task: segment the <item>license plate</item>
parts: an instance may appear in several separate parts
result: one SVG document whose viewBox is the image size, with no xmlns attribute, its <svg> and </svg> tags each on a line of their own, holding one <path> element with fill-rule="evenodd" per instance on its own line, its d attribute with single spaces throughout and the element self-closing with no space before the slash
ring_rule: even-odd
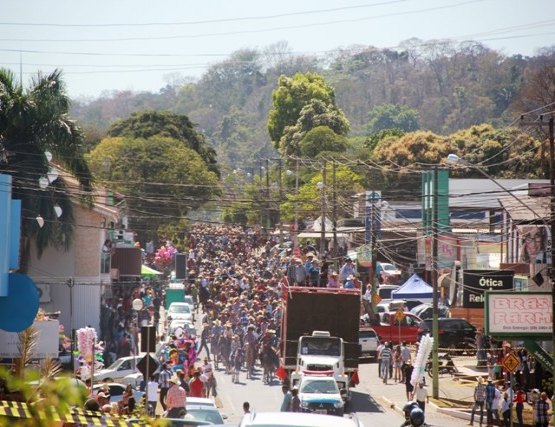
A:
<svg viewBox="0 0 555 427">
<path fill-rule="evenodd" d="M 315 412 L 313 413 L 320 414 L 327 414 L 327 410 L 323 409 L 317 409 L 313 411 Z"/>
</svg>

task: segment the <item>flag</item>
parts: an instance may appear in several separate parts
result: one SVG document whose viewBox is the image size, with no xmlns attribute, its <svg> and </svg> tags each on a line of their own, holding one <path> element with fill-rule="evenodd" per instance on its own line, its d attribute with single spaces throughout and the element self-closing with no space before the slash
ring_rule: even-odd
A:
<svg viewBox="0 0 555 427">
<path fill-rule="evenodd" d="M 275 376 L 279 378 L 282 381 L 286 379 L 287 377 L 287 373 L 283 366 L 280 366 L 275 372 Z"/>
<path fill-rule="evenodd" d="M 358 385 L 360 382 L 358 372 L 358 370 L 355 370 L 351 378 L 351 382 L 356 385 Z"/>
</svg>

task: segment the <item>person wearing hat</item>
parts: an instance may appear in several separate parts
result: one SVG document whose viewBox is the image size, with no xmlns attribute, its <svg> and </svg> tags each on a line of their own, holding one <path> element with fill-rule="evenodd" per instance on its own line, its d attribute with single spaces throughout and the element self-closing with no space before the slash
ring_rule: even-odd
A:
<svg viewBox="0 0 555 427">
<path fill-rule="evenodd" d="M 474 404 L 472 409 L 470 423 L 469 425 L 473 425 L 474 417 L 477 409 L 480 408 L 480 425 L 483 423 L 484 407 L 486 396 L 486 387 L 483 382 L 483 378 L 481 376 L 476 378 L 478 382 L 474 390 Z"/>
<path fill-rule="evenodd" d="M 167 409 L 167 418 L 182 418 L 186 413 L 185 407 L 186 405 L 186 393 L 184 389 L 179 385 L 179 378 L 176 376 L 172 376 L 169 381 L 170 387 L 167 393 L 165 404 Z"/>
<path fill-rule="evenodd" d="M 354 274 L 353 276 L 352 274 L 348 276 L 343 286 L 343 288 L 348 289 L 354 289 Z"/>
<path fill-rule="evenodd" d="M 162 366 L 161 371 L 158 377 L 158 381 L 160 388 L 160 393 L 159 397 L 161 405 L 164 411 L 167 409 L 165 400 L 170 387 L 170 380 L 172 376 L 172 372 L 169 369 L 167 363 L 163 363 Z"/>
<path fill-rule="evenodd" d="M 337 272 L 332 272 L 329 276 L 328 281 L 326 287 L 329 288 L 340 288 L 339 276 Z"/>
<path fill-rule="evenodd" d="M 357 273 L 356 267 L 353 262 L 350 258 L 345 258 L 345 262 L 341 268 L 339 272 L 339 276 L 341 283 L 345 283 L 348 277 Z"/>
<path fill-rule="evenodd" d="M 488 425 L 493 425 L 493 413 L 494 409 L 493 405 L 495 398 L 496 388 L 491 377 L 488 377 L 488 383 L 486 386 L 486 397 L 485 401 L 486 403 L 487 417 L 487 421 Z"/>
<path fill-rule="evenodd" d="M 102 391 L 97 394 L 96 399 L 98 403 L 101 408 L 105 405 L 110 403 L 110 400 L 109 395 L 107 395 Z"/>
</svg>

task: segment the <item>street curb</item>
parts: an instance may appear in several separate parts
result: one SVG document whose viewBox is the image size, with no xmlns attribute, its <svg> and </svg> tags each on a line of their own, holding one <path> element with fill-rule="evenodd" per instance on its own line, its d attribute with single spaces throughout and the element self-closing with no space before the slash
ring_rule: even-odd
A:
<svg viewBox="0 0 555 427">
<path fill-rule="evenodd" d="M 457 418 L 465 420 L 470 420 L 470 414 L 456 410 L 457 409 L 442 408 L 432 402 L 426 404 L 434 407 L 435 411 L 439 413 L 451 416 Z M 394 402 L 385 396 L 381 396 L 381 401 L 385 402 L 386 406 L 390 408 L 403 415 L 404 415 L 404 410 Z"/>
</svg>

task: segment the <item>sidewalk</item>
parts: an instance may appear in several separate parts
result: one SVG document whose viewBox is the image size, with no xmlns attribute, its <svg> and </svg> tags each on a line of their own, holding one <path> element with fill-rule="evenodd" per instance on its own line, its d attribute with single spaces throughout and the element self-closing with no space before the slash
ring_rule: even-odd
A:
<svg viewBox="0 0 555 427">
<path fill-rule="evenodd" d="M 483 376 L 485 372 L 469 366 L 457 366 L 463 378 L 452 377 L 448 375 L 440 376 L 439 389 L 439 400 L 447 399 L 446 406 L 442 402 L 434 403 L 432 398 L 432 380 L 426 373 L 426 385 L 430 398 L 430 403 L 426 405 L 426 423 L 435 426 L 448 426 L 452 427 L 468 425 L 470 418 L 470 410 L 462 405 L 449 407 L 448 402 L 453 401 L 467 402 L 469 406 L 473 401 L 473 394 L 477 376 Z M 376 400 L 380 400 L 383 405 L 393 409 L 402 414 L 402 409 L 407 401 L 405 385 L 389 380 L 386 386 L 378 376 L 377 362 L 359 366 L 359 375 L 361 382 L 356 388 L 365 391 L 372 395 Z"/>
</svg>

